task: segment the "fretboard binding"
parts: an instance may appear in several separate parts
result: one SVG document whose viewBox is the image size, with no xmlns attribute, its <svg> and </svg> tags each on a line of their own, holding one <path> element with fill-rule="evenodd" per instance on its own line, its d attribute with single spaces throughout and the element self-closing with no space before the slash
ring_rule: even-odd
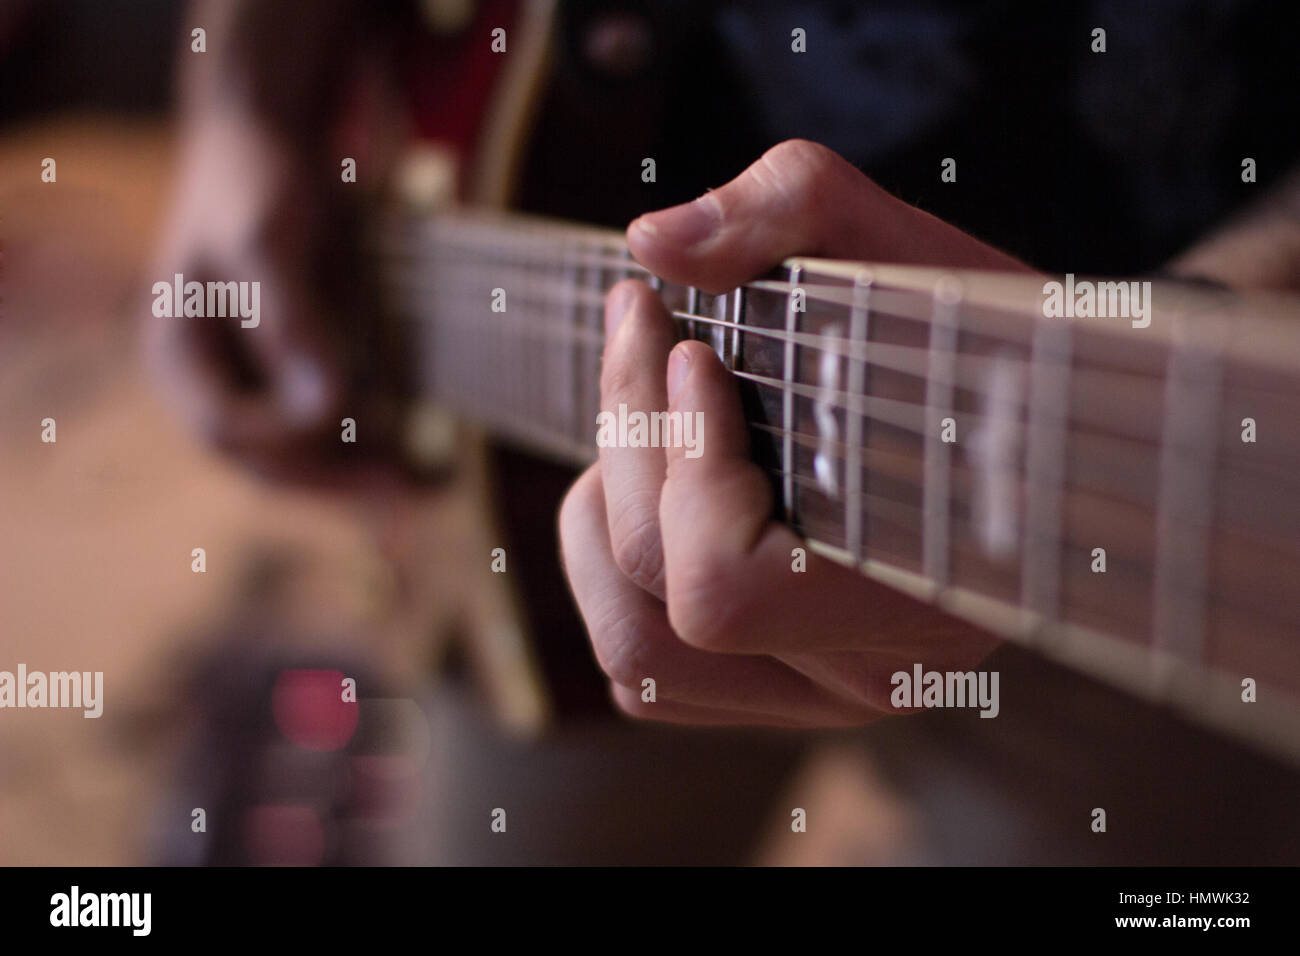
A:
<svg viewBox="0 0 1300 956">
<path fill-rule="evenodd" d="M 1159 426 L 1139 427 L 1143 423 L 1132 418 L 1120 420 L 1106 414 L 1110 407 L 1100 400 L 1106 398 L 1105 382 L 1084 372 L 1074 373 L 1076 395 L 1096 395 L 1096 400 L 1076 401 L 1070 416 L 1076 427 L 1111 427 L 1112 435 L 1080 435 L 1078 440 L 1100 453 L 1102 443 L 1109 448 L 1104 453 L 1116 462 L 1131 461 L 1132 467 L 1147 467 L 1144 463 L 1159 445 Z M 570 341 L 594 353 L 592 360 L 595 364 L 605 341 L 603 331 L 596 328 L 575 328 L 537 313 L 493 315 L 487 320 L 476 317 L 482 307 L 457 307 L 453 304 L 439 312 L 446 325 L 460 327 L 481 335 L 509 330 L 524 339 Z M 835 407 L 853 416 L 863 415 L 867 421 L 879 421 L 921 435 L 924 406 L 898 402 L 893 407 L 863 407 L 864 398 L 852 399 L 848 392 L 839 392 Z M 1267 478 L 1289 489 L 1294 484 L 1293 459 L 1279 456 L 1279 449 L 1266 448 L 1256 455 L 1258 467 L 1270 464 L 1283 470 Z M 739 376 L 760 386 L 784 390 L 785 381 L 749 372 L 735 372 Z M 1033 401 L 1026 403 L 1031 419 L 1027 430 L 1031 444 L 1042 427 L 1054 428 L 1040 423 L 1041 409 L 1036 413 Z M 982 423 L 979 412 L 961 412 L 954 415 L 962 432 Z M 795 395 L 816 399 L 818 390 L 814 386 L 795 383 Z M 1067 371 L 1067 366 L 1053 363 L 1044 374 L 1050 378 Z M 582 300 L 589 309 L 596 310 L 603 300 L 587 297 Z M 1151 494 L 1137 496 L 1133 500 L 1141 505 L 1154 500 L 1154 489 Z M 503 346 L 505 356 L 513 361 L 519 350 Z M 421 308 L 421 302 L 407 304 L 414 318 Z M 895 368 L 887 363 L 868 362 L 868 368 Z M 593 417 L 598 406 L 585 404 Z M 687 313 L 673 313 L 680 319 L 688 318 Z M 746 325 L 746 333 L 760 331 Z M 1117 430 L 1121 423 L 1126 432 Z M 872 402 L 889 401 L 871 398 Z"/>
</svg>

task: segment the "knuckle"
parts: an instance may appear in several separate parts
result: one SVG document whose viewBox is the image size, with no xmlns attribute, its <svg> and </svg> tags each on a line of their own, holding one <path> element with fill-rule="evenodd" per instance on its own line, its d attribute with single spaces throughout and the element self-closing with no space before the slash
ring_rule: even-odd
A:
<svg viewBox="0 0 1300 956">
<path fill-rule="evenodd" d="M 763 159 L 785 166 L 815 169 L 827 169 L 840 160 L 838 154 L 822 144 L 802 138 L 792 138 L 777 144 L 765 152 Z"/>
<path fill-rule="evenodd" d="M 652 624 L 645 615 L 633 612 L 609 615 L 591 626 L 592 643 L 597 662 L 607 677 L 617 685 L 630 688 L 639 687 L 641 679 L 651 673 L 653 668 L 650 662 L 653 652 Z"/>
<path fill-rule="evenodd" d="M 644 590 L 653 591 L 660 586 L 663 572 L 663 552 L 657 517 L 657 503 L 650 504 L 632 501 L 625 504 L 620 510 L 620 517 L 616 519 L 612 543 L 615 563 L 624 576 Z"/>
<path fill-rule="evenodd" d="M 765 186 L 792 202 L 805 200 L 823 189 L 826 183 L 836 175 L 843 160 L 829 148 L 807 140 L 793 139 L 778 144 L 764 153 L 755 167 L 755 171 Z"/>
<path fill-rule="evenodd" d="M 617 355 L 607 353 L 603 362 L 600 375 L 600 394 L 607 399 L 628 394 L 635 388 L 642 371 L 635 362 L 622 359 Z"/>
<path fill-rule="evenodd" d="M 605 308 L 621 308 L 620 320 L 635 321 L 644 316 L 648 305 L 654 301 L 654 294 L 649 285 L 640 279 L 627 278 L 619 281 L 609 288 L 605 296 Z"/>
<path fill-rule="evenodd" d="M 735 599 L 736 589 L 730 586 L 728 571 L 715 562 L 695 560 L 676 571 L 670 587 L 667 604 L 669 622 L 677 636 L 685 643 L 698 649 L 717 652 L 727 652 L 735 645 L 737 636 L 742 632 L 741 610 Z"/>
</svg>

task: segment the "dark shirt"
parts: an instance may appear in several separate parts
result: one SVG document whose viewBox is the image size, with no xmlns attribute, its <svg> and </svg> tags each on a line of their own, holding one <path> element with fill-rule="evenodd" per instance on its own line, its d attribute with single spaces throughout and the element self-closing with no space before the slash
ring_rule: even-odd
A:
<svg viewBox="0 0 1300 956">
<path fill-rule="evenodd" d="M 905 0 L 865 3 L 753 0 L 746 2 L 577 3 L 563 3 L 560 54 L 531 156 L 524 205 L 539 211 L 621 226 L 640 212 L 688 199 L 733 177 L 766 148 L 788 137 L 805 137 L 831 146 L 895 194 L 1051 272 L 1138 273 L 1156 268 L 1250 200 L 1261 196 L 1300 160 L 1296 57 L 1292 49 L 1300 4 L 1230 0 L 1098 0 L 1082 3 Z M 612 9 L 642 11 L 654 50 L 643 67 L 626 76 L 591 63 L 585 36 Z M 640 182 L 642 158 L 656 158 L 657 182 Z M 956 183 L 940 181 L 941 161 L 957 160 Z M 1244 157 L 1256 159 L 1258 182 L 1242 183 Z M 808 52 L 793 53 L 791 30 L 804 29 Z M 1094 27 L 1105 29 L 1106 53 L 1092 52 Z"/>
</svg>

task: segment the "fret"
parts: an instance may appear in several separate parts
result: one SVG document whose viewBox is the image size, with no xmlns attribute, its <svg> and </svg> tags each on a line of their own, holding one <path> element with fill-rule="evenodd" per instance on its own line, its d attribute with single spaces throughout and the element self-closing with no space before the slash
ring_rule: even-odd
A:
<svg viewBox="0 0 1300 956">
<path fill-rule="evenodd" d="M 489 341 L 495 336 L 493 319 L 497 318 L 489 311 L 490 304 L 481 280 L 482 266 L 469 264 L 462 258 L 451 262 L 456 274 L 456 282 L 460 289 L 460 303 L 450 299 L 447 306 L 453 309 L 462 304 L 468 315 L 483 316 L 482 323 L 486 328 Z M 479 376 L 478 371 L 483 359 L 483 346 L 478 346 L 470 329 L 463 324 L 457 330 L 458 344 L 470 347 L 474 360 L 469 368 L 462 368 L 455 362 L 454 353 L 447 354 L 445 361 L 453 369 L 447 380 L 457 382 L 455 396 L 464 396 L 482 409 L 482 401 L 478 389 Z"/>
<path fill-rule="evenodd" d="M 727 355 L 728 349 L 728 337 L 727 333 L 728 313 L 728 304 L 730 296 L 723 294 L 714 298 L 714 317 L 717 321 L 711 324 L 711 334 L 713 349 L 724 366 L 730 366 Z"/>
<path fill-rule="evenodd" d="M 512 304 L 515 309 L 523 308 L 523 300 L 520 294 L 520 283 L 516 281 L 502 287 L 506 294 L 506 313 L 489 313 L 491 332 L 486 341 L 490 344 L 490 350 L 480 350 L 480 368 L 475 383 L 480 402 L 485 411 L 490 411 L 491 404 L 486 393 L 487 369 L 491 356 L 503 356 L 507 352 L 513 353 L 507 357 L 505 363 L 507 375 L 507 401 L 503 410 L 505 423 L 513 426 L 520 403 L 519 392 L 522 386 L 522 349 L 507 349 L 505 323 L 510 320 L 509 310 Z M 482 288 L 486 291 L 493 287 L 492 276 L 488 274 L 488 260 L 484 260 L 484 268 L 480 271 Z M 472 330 L 467 330 L 468 335 L 473 336 Z"/>
<path fill-rule="evenodd" d="M 576 405 L 571 384 L 575 369 L 572 364 L 572 350 L 562 336 L 553 336 L 545 327 L 537 329 L 540 339 L 536 348 L 546 359 L 543 369 L 542 386 L 545 394 L 540 398 L 551 412 L 552 423 L 551 428 L 555 435 L 567 439 L 571 434 Z M 576 262 L 578 252 L 576 240 L 557 243 L 559 281 L 563 287 L 557 299 L 557 329 L 570 336 L 576 334 L 576 322 L 579 293 L 578 284 L 579 273 Z"/>
<path fill-rule="evenodd" d="M 1202 663 L 1204 653 L 1210 529 L 1213 523 L 1213 485 L 1217 454 L 1218 411 L 1221 406 L 1222 367 L 1219 352 L 1187 325 L 1186 317 L 1175 314 L 1176 336 L 1167 363 L 1157 506 L 1153 645 L 1176 660 L 1195 665 Z"/>
<path fill-rule="evenodd" d="M 503 424 L 512 421 L 516 404 L 516 391 L 519 386 L 519 350 L 505 348 L 505 331 L 501 324 L 508 319 L 508 314 L 502 315 L 487 311 L 486 316 L 486 335 L 478 335 L 469 323 L 462 330 L 465 339 L 474 346 L 476 357 L 474 376 L 466 384 L 468 393 L 477 404 L 481 414 L 487 421 L 500 420 Z M 499 408 L 493 408 L 495 395 L 488 395 L 488 369 L 494 357 L 504 360 L 507 380 L 504 404 Z M 475 270 L 474 296 L 476 300 L 485 295 L 490 295 L 491 282 L 488 273 L 490 267 L 485 259 L 482 266 Z M 507 288 L 507 308 L 509 308 L 511 290 Z M 473 314 L 480 313 L 477 307 Z"/>
<path fill-rule="evenodd" d="M 740 369 L 743 355 L 743 343 L 741 337 L 741 330 L 744 322 L 746 299 L 746 291 L 744 285 L 735 289 L 731 297 L 732 301 L 732 323 L 731 356 L 730 368 L 734 371 Z"/>
<path fill-rule="evenodd" d="M 446 330 L 446 336 L 439 336 L 439 353 L 437 357 L 439 364 L 441 397 L 448 401 L 464 400 L 470 394 L 466 388 L 466 380 L 469 370 L 454 361 L 455 350 L 465 347 L 463 324 L 438 323 Z M 466 283 L 472 281 L 472 273 L 466 272 L 451 250 L 445 250 L 448 254 L 444 259 L 438 275 L 446 280 L 445 288 L 458 290 L 456 295 L 443 294 L 441 301 L 442 308 L 449 310 L 456 307 L 453 303 L 464 296 Z M 467 309 L 467 314 L 479 316 L 479 304 L 474 302 L 474 307 Z M 470 368 L 476 367 L 477 354 L 470 350 L 471 359 Z"/>
<path fill-rule="evenodd" d="M 447 339 L 455 332 L 440 321 L 432 321 L 421 325 L 419 332 L 421 344 L 421 364 L 432 369 L 431 382 L 427 378 L 421 383 L 435 401 L 445 401 L 451 393 L 447 378 L 450 364 L 446 358 L 446 352 L 453 346 Z M 446 257 L 443 249 L 435 243 L 429 251 L 425 261 L 425 268 L 432 281 L 444 288 L 451 280 L 450 271 L 444 267 Z M 415 291 L 404 289 L 402 298 L 405 308 L 414 314 L 419 312 L 421 303 Z"/>
<path fill-rule="evenodd" d="M 796 350 L 792 336 L 799 331 L 794 295 L 795 289 L 801 280 L 802 267 L 796 263 L 789 268 L 789 290 L 787 299 L 785 329 L 787 336 L 784 346 L 782 404 L 782 500 L 786 524 L 794 525 L 795 504 L 793 475 L 794 463 L 794 388 Z"/>
<path fill-rule="evenodd" d="M 583 366 L 580 343 L 583 318 L 590 306 L 579 304 L 579 290 L 586 287 L 580 283 L 582 253 L 584 248 L 581 239 L 565 248 L 565 284 L 567 289 L 566 326 L 572 333 L 572 343 L 566 343 L 562 340 L 550 344 L 548 349 L 559 357 L 561 366 L 551 384 L 554 393 L 564 396 L 565 402 L 558 432 L 582 443 L 578 429 L 582 415 L 583 376 L 578 373 Z"/>
<path fill-rule="evenodd" d="M 1032 342 L 1026 461 L 1026 523 L 1021 558 L 1021 605 L 1037 618 L 1038 626 L 1055 623 L 1060 616 L 1062 526 L 1067 464 L 1067 428 L 1069 416 L 1072 332 L 1067 321 L 1042 318 L 1035 326 Z"/>
<path fill-rule="evenodd" d="M 525 415 L 536 410 L 527 400 L 532 392 L 532 344 L 528 340 L 528 325 L 521 314 L 537 315 L 538 307 L 533 302 L 533 291 L 537 289 L 537 275 L 533 268 L 524 268 L 516 278 L 503 278 L 498 271 L 499 280 L 510 282 L 510 287 L 502 286 L 506 291 L 506 312 L 497 317 L 498 349 L 509 349 L 514 352 L 517 371 L 512 383 L 514 401 L 510 408 L 510 425 L 516 432 L 525 427 Z M 498 263 L 497 270 L 502 271 L 507 268 L 506 263 Z M 513 333 L 516 340 L 512 348 L 509 333 Z"/>
<path fill-rule="evenodd" d="M 845 485 L 845 548 L 852 556 L 855 565 L 860 565 L 864 559 L 862 533 L 862 471 L 864 420 L 862 413 L 846 409 L 846 439 L 847 451 Z M 847 394 L 866 396 L 866 367 L 865 356 L 854 356 L 854 347 L 859 345 L 865 350 L 869 337 L 869 301 L 873 274 L 863 269 L 854 279 L 849 328 L 849 347 L 847 381 Z"/>
<path fill-rule="evenodd" d="M 697 315 L 699 310 L 700 291 L 697 287 L 688 286 L 686 311 L 688 315 L 693 316 Z M 686 321 L 686 334 L 688 339 L 697 339 L 697 331 L 695 319 L 691 318 Z"/>
<path fill-rule="evenodd" d="M 465 393 L 482 414 L 493 412 L 483 393 L 487 355 L 501 356 L 506 366 L 509 390 L 505 396 L 507 410 L 513 409 L 514 385 L 519 377 L 513 368 L 518 356 L 504 355 L 501 350 L 499 322 L 505 318 L 491 311 L 491 283 L 489 260 L 485 259 L 468 260 L 461 268 L 469 280 L 468 292 L 472 297 L 472 315 L 483 315 L 485 329 L 483 335 L 475 335 L 471 327 L 462 327 L 462 336 L 474 349 L 474 375 L 468 380 L 462 379 Z M 507 289 L 507 308 L 509 303 L 509 295 Z"/>
<path fill-rule="evenodd" d="M 940 590 L 948 585 L 950 545 L 950 484 L 951 446 L 941 439 L 942 419 L 953 416 L 953 385 L 958 334 L 959 308 L 962 292 L 959 280 L 945 276 L 937 282 L 932 293 L 932 318 L 929 330 L 929 358 L 926 389 L 926 432 L 924 436 L 922 542 L 922 571 Z M 967 438 L 958 433 L 957 442 Z"/>
<path fill-rule="evenodd" d="M 467 292 L 471 297 L 472 315 L 484 315 L 482 335 L 476 335 L 470 324 L 462 326 L 461 333 L 464 341 L 474 346 L 473 376 L 467 379 L 463 378 L 465 393 L 482 414 L 493 412 L 482 393 L 486 355 L 497 355 L 501 357 L 506 368 L 508 378 L 512 381 L 517 381 L 517 375 L 512 371 L 515 357 L 503 355 L 500 350 L 498 322 L 504 318 L 490 311 L 490 284 L 487 273 L 488 266 L 486 261 L 464 263 L 462 270 L 469 280 Z M 506 408 L 512 408 L 513 388 L 505 396 Z"/>
<path fill-rule="evenodd" d="M 466 334 L 463 324 L 457 323 L 454 327 L 444 324 L 449 334 L 440 343 L 439 361 L 443 373 L 440 377 L 443 398 L 450 401 L 474 399 L 466 385 L 470 369 L 477 367 L 477 352 L 470 350 L 472 358 L 469 370 L 454 361 L 455 350 L 466 346 Z M 451 310 L 462 303 L 467 315 L 480 316 L 481 302 L 466 302 L 467 285 L 472 286 L 474 273 L 466 270 L 451 250 L 446 250 L 449 254 L 445 260 L 441 274 L 447 281 L 445 288 L 457 290 L 455 295 L 443 294 L 441 301 L 443 309 Z M 490 326 L 490 314 L 486 314 L 484 324 Z"/>
<path fill-rule="evenodd" d="M 507 312 L 498 317 L 498 330 L 497 349 L 507 349 L 511 347 L 506 333 L 513 331 L 521 343 L 511 351 L 517 352 L 514 362 L 515 373 L 512 377 L 512 390 L 513 400 L 509 408 L 509 423 L 511 428 L 519 430 L 524 410 L 529 409 L 531 350 L 527 342 L 527 324 L 519 321 L 521 313 L 536 314 L 529 295 L 535 282 L 530 270 L 525 267 L 509 280 L 510 284 L 507 290 Z"/>
<path fill-rule="evenodd" d="M 526 343 L 527 325 L 517 322 L 520 311 L 533 311 L 525 292 L 531 291 L 533 280 L 528 270 L 523 269 L 506 288 L 506 313 L 497 316 L 497 355 L 501 350 L 510 348 L 506 335 L 511 324 L 515 322 L 515 331 L 521 341 L 520 346 L 510 350 L 516 353 L 514 360 L 515 372 L 512 376 L 512 401 L 509 407 L 508 420 L 510 427 L 517 431 L 520 427 L 523 412 L 530 407 L 528 401 L 530 391 L 529 372 L 531 364 L 530 357 L 531 350 Z"/>
<path fill-rule="evenodd" d="M 520 317 L 527 324 L 522 327 L 524 351 L 530 361 L 525 362 L 530 374 L 524 394 L 525 405 L 521 411 L 531 411 L 540 419 L 544 431 L 551 432 L 554 427 L 553 417 L 554 403 L 548 388 L 545 340 L 539 338 L 535 318 L 540 318 L 543 323 L 564 323 L 564 296 L 543 298 L 538 289 L 553 279 L 559 281 L 563 273 L 562 260 L 556 255 L 537 271 L 530 273 L 530 310 Z M 544 298 L 543 304 L 538 305 L 536 300 Z M 563 245 L 556 250 L 562 254 Z"/>
<path fill-rule="evenodd" d="M 841 497 L 837 475 L 838 458 L 835 451 L 840 444 L 836 414 L 836 397 L 840 392 L 840 372 L 843 332 L 841 323 L 833 322 L 823 326 L 820 331 L 823 341 L 819 348 L 817 396 L 814 402 L 814 419 L 817 429 L 817 445 L 814 457 L 814 472 L 817 490 L 829 500 Z M 845 417 L 852 417 L 853 411 L 845 407 Z"/>
<path fill-rule="evenodd" d="M 567 435 L 567 420 L 563 420 L 563 397 L 570 390 L 566 387 L 557 388 L 560 384 L 554 376 L 553 347 L 554 339 L 544 334 L 545 324 L 534 326 L 530 323 L 529 335 L 532 339 L 531 351 L 542 360 L 536 364 L 537 372 L 532 398 L 544 412 L 547 431 L 559 435 Z M 547 282 L 555 282 L 561 286 L 560 294 L 551 297 L 546 309 L 547 317 L 553 323 L 552 328 L 571 330 L 570 315 L 572 305 L 576 298 L 576 292 L 570 283 L 569 264 L 572 252 L 568 242 L 561 240 L 555 243 L 556 253 L 553 263 L 543 274 Z"/>
</svg>

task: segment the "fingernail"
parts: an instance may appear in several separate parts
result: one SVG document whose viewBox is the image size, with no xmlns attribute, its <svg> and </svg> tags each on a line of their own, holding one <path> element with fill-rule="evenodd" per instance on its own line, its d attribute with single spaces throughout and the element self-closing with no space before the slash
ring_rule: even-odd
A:
<svg viewBox="0 0 1300 956">
<path fill-rule="evenodd" d="M 323 371 L 316 363 L 300 356 L 295 356 L 285 360 L 280 385 L 280 399 L 286 415 L 294 424 L 312 424 L 325 412 L 328 389 Z"/>
<path fill-rule="evenodd" d="M 605 332 L 607 341 L 611 339 L 623 318 L 631 307 L 634 292 L 634 288 L 627 284 L 621 283 L 612 289 L 607 297 L 605 306 L 604 321 Z"/>
<path fill-rule="evenodd" d="M 707 239 L 716 232 L 721 222 L 721 210 L 716 199 L 709 193 L 696 200 L 643 216 L 635 221 L 634 226 L 659 241 L 687 247 L 695 245 Z"/>
<path fill-rule="evenodd" d="M 690 365 L 690 359 L 688 350 L 679 345 L 670 354 L 667 373 L 667 394 L 670 405 L 672 404 L 685 381 L 688 376 Z"/>
</svg>

